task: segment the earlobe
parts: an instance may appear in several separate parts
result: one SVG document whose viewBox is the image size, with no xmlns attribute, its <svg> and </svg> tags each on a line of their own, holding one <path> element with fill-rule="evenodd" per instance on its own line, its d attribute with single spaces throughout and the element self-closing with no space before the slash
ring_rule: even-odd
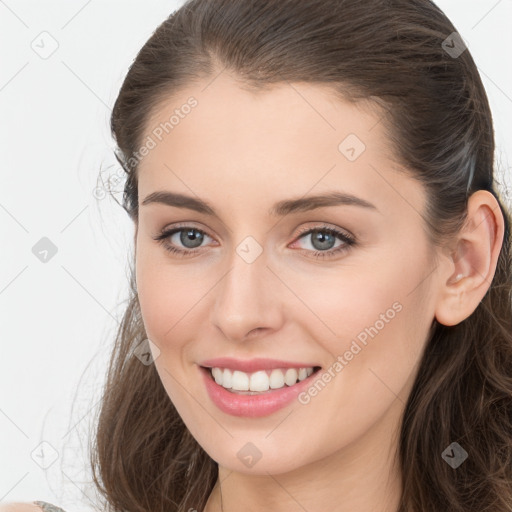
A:
<svg viewBox="0 0 512 512">
<path fill-rule="evenodd" d="M 498 203 L 490 192 L 481 190 L 476 192 L 469 198 L 467 221 L 457 236 L 456 247 L 444 261 L 443 270 L 439 272 L 440 280 L 440 292 L 435 313 L 436 320 L 443 325 L 452 326 L 458 324 L 470 316 L 476 309 L 486 294 L 491 285 L 495 273 L 500 252 L 502 247 L 504 234 L 504 219 Z"/>
</svg>

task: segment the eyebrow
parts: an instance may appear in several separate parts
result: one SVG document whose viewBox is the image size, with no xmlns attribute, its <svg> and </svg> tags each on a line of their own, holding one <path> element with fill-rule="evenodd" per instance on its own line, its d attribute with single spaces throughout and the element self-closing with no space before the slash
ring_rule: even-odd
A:
<svg viewBox="0 0 512 512">
<path fill-rule="evenodd" d="M 297 212 L 303 212 L 325 207 L 344 205 L 347 206 L 356 206 L 373 210 L 378 211 L 375 205 L 365 200 L 350 194 L 339 192 L 332 192 L 327 194 L 301 197 L 302 198 L 284 200 L 277 203 L 269 210 L 268 214 L 272 216 L 283 216 Z M 147 196 L 140 205 L 145 205 L 157 203 L 179 208 L 184 208 L 196 211 L 207 215 L 218 216 L 213 207 L 206 201 L 190 196 L 178 193 L 166 191 L 155 191 Z"/>
</svg>

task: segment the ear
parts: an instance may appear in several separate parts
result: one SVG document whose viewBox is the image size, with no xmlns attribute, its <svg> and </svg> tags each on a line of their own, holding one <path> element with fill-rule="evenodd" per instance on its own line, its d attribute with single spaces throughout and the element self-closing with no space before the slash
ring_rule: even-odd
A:
<svg viewBox="0 0 512 512">
<path fill-rule="evenodd" d="M 466 223 L 458 234 L 448 257 L 444 260 L 440 274 L 441 282 L 435 313 L 436 320 L 443 325 L 450 326 L 456 325 L 466 319 L 475 311 L 490 287 L 495 274 L 499 255 L 502 247 L 505 227 L 503 215 L 498 202 L 494 196 L 488 191 L 480 190 L 472 194 L 468 201 L 468 213 Z"/>
</svg>

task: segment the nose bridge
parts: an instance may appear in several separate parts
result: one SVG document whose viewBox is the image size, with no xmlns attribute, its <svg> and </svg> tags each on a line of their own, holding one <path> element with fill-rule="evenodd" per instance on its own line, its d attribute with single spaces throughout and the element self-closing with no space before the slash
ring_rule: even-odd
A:
<svg viewBox="0 0 512 512">
<path fill-rule="evenodd" d="M 262 247 L 253 237 L 247 237 L 235 247 L 229 261 L 229 269 L 215 289 L 215 301 L 212 322 L 221 329 L 226 337 L 235 340 L 241 340 L 252 330 L 260 328 L 276 329 L 280 320 L 281 309 L 277 299 L 275 278 L 267 267 L 267 259 Z"/>
</svg>

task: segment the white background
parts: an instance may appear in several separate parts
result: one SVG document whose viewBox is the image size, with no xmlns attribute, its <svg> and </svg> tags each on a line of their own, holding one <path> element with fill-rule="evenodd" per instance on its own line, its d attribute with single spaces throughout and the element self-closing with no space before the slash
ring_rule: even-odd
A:
<svg viewBox="0 0 512 512">
<path fill-rule="evenodd" d="M 128 278 L 128 260 L 132 250 L 133 226 L 124 211 L 110 197 L 96 198 L 93 192 L 101 175 L 105 179 L 119 171 L 112 152 L 113 146 L 109 129 L 109 114 L 125 74 L 137 52 L 158 25 L 183 2 L 169 1 L 146 2 L 102 0 L 46 1 L 0 0 L 0 139 L 1 143 L 0 232 L 1 236 L 0 297 L 1 354 L 0 363 L 0 502 L 45 500 L 64 507 L 68 512 L 88 509 L 93 492 L 86 481 L 88 430 L 98 408 L 98 399 L 114 333 L 126 305 Z M 507 59 L 512 49 L 512 3 L 508 0 L 438 1 L 465 40 L 480 70 L 493 110 L 497 146 L 496 159 L 499 174 L 512 183 L 512 67 Z M 58 252 L 45 264 L 32 253 L 32 248 L 42 237 L 50 238 Z M 59 45 L 49 58 L 43 59 L 30 47 L 45 37 L 45 48 L 51 47 L 51 37 L 39 35 L 46 30 Z M 49 464 L 54 449 L 58 459 L 46 470 L 36 463 Z M 43 448 L 44 461 L 38 444 L 48 442 Z"/>
</svg>

